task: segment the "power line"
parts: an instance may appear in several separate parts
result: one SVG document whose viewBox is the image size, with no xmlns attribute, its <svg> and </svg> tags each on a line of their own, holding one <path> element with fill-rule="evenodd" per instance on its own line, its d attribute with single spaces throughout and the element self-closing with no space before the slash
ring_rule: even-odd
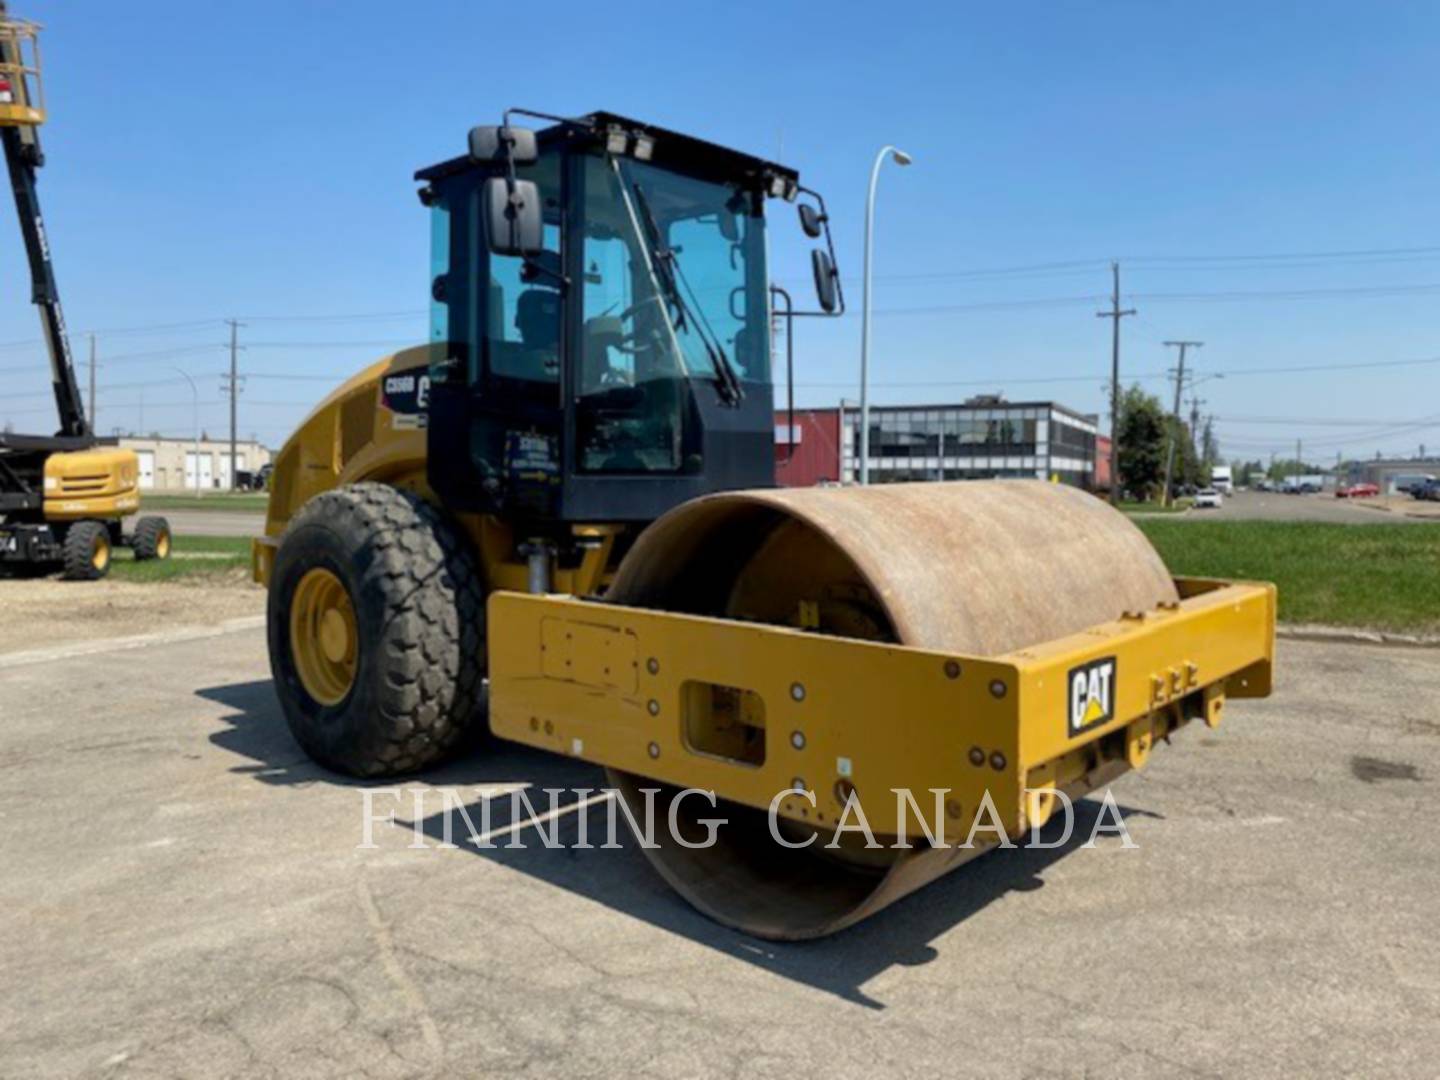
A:
<svg viewBox="0 0 1440 1080">
<path fill-rule="evenodd" d="M 1308 417 L 1268 417 L 1218 416 L 1213 419 L 1233 424 L 1252 425 L 1360 427 L 1367 428 L 1390 424 L 1401 426 L 1424 422 L 1423 418 L 1419 420 L 1353 419 L 1343 419 Z"/>
<path fill-rule="evenodd" d="M 1000 267 L 885 275 L 874 278 L 877 283 L 912 283 L 930 280 L 958 280 L 997 277 L 1049 276 L 1086 273 L 1103 269 L 1116 261 L 1135 265 L 1143 271 L 1304 268 L 1328 265 L 1366 265 L 1388 262 L 1410 262 L 1440 259 L 1440 246 L 1356 249 L 1348 250 L 1197 255 L 1152 254 L 1049 261 Z"/>
<path fill-rule="evenodd" d="M 1249 302 L 1266 300 L 1279 302 L 1318 299 L 1370 299 L 1414 295 L 1427 295 L 1440 291 L 1440 282 L 1413 285 L 1277 290 L 1237 290 L 1206 292 L 1161 292 L 1128 294 L 1132 300 L 1164 304 Z M 909 316 L 950 314 L 989 311 L 1024 310 L 1095 303 L 1104 298 L 1093 295 L 1074 295 L 977 302 L 873 309 L 875 316 Z M 840 318 L 855 317 L 848 313 Z"/>
<path fill-rule="evenodd" d="M 1440 364 L 1440 356 L 1403 360 L 1353 362 L 1226 369 L 1213 372 L 1226 378 L 1304 372 L 1357 370 L 1371 370 Z M 872 385 L 890 388 L 909 388 L 991 386 L 1001 383 L 1013 385 L 1063 383 L 1088 383 L 1101 384 L 1105 381 L 1091 375 L 1075 376 L 1060 375 L 1017 379 L 1005 374 L 998 374 L 987 378 L 964 380 L 924 380 L 879 382 Z M 796 383 L 797 388 L 821 389 L 850 387 L 854 383 L 847 381 Z M 1170 372 L 1162 370 L 1132 374 L 1128 378 L 1134 381 L 1170 380 Z"/>
<path fill-rule="evenodd" d="M 243 320 L 248 323 L 318 322 L 386 321 L 407 318 L 420 318 L 429 314 L 428 309 L 411 309 L 401 311 L 335 314 L 244 315 Z"/>
<path fill-rule="evenodd" d="M 1214 255 L 1143 255 L 1127 256 L 1124 260 L 1140 263 L 1156 261 L 1177 262 L 1257 261 L 1279 259 L 1308 259 L 1327 260 L 1357 257 L 1431 255 L 1440 255 L 1440 246 L 1418 246 L 1413 247 L 1357 249 L 1301 252 L 1228 254 Z"/>
<path fill-rule="evenodd" d="M 1228 369 L 1217 373 L 1228 377 L 1241 377 L 1249 375 L 1282 374 L 1301 372 L 1356 370 L 1372 370 L 1376 369 L 1440 364 L 1440 356 L 1407 360 L 1352 362 L 1336 364 L 1297 365 L 1234 369 Z"/>
<path fill-rule="evenodd" d="M 1390 425 L 1373 430 L 1339 436 L 1322 436 L 1306 440 L 1314 446 L 1334 447 L 1397 437 L 1440 426 L 1440 414 L 1401 424 Z M 1285 440 L 1241 439 L 1226 439 L 1239 445 L 1260 446 L 1274 445 L 1287 446 L 1289 442 Z"/>
<path fill-rule="evenodd" d="M 412 337 L 400 339 L 385 339 L 350 341 L 273 341 L 251 342 L 247 344 L 247 348 L 267 349 L 272 348 L 300 349 L 315 348 L 356 348 L 421 346 L 428 343 Z"/>
<path fill-rule="evenodd" d="M 1324 299 L 1351 297 L 1377 297 L 1426 294 L 1440 290 L 1440 283 L 1431 284 L 1371 286 L 1354 286 L 1308 289 L 1274 290 L 1240 290 L 1181 293 L 1133 293 L 1134 298 L 1157 302 L 1238 302 L 1259 299 L 1281 300 Z"/>
<path fill-rule="evenodd" d="M 124 353 L 106 358 L 106 364 L 123 363 L 148 360 L 163 359 L 221 348 L 223 345 L 215 344 L 180 346 L 159 350 L 134 353 Z M 17 373 L 35 370 L 36 364 L 24 364 L 0 368 L 0 373 Z"/>
<path fill-rule="evenodd" d="M 354 373 L 352 372 L 332 375 L 324 374 L 291 374 L 247 372 L 246 378 L 253 379 L 283 381 L 322 381 L 337 385 Z"/>
</svg>

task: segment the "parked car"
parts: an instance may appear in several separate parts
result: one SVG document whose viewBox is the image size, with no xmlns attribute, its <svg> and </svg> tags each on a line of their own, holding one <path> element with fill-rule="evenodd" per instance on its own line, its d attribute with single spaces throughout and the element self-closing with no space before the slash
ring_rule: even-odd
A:
<svg viewBox="0 0 1440 1080">
<path fill-rule="evenodd" d="M 1430 480 L 1424 484 L 1412 488 L 1411 493 L 1414 498 L 1425 501 L 1435 501 L 1440 502 L 1440 480 Z"/>
<path fill-rule="evenodd" d="M 1380 492 L 1379 486 L 1371 483 L 1358 483 L 1338 488 L 1336 492 L 1336 498 L 1361 498 L 1378 496 Z"/>
<path fill-rule="evenodd" d="M 1223 496 L 1219 491 L 1213 488 L 1206 488 L 1195 493 L 1193 505 L 1195 509 L 1203 509 L 1208 508 L 1217 509 L 1223 507 Z"/>
</svg>

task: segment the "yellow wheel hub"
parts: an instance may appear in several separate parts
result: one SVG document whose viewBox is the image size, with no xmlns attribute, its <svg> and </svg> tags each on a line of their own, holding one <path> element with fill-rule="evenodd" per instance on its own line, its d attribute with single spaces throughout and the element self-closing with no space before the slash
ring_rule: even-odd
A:
<svg viewBox="0 0 1440 1080">
<path fill-rule="evenodd" d="M 353 606 L 343 583 L 329 570 L 317 568 L 307 572 L 297 584 L 291 603 L 290 636 L 292 655 L 300 680 L 310 696 L 323 705 L 337 705 L 349 692 L 355 678 L 358 632 Z"/>
<path fill-rule="evenodd" d="M 169 532 L 165 531 L 160 534 L 157 540 L 155 553 L 157 558 L 161 559 L 168 558 L 171 546 Z"/>
<path fill-rule="evenodd" d="M 93 568 L 97 571 L 103 572 L 107 567 L 110 560 L 110 545 L 105 535 L 98 535 L 95 539 L 92 549 L 91 561 Z"/>
</svg>

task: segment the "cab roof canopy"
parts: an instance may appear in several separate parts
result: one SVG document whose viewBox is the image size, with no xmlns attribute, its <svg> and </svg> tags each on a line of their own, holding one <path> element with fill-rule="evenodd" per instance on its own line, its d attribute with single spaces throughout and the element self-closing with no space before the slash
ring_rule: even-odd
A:
<svg viewBox="0 0 1440 1080">
<path fill-rule="evenodd" d="M 536 138 L 542 150 L 568 140 L 585 140 L 602 147 L 610 134 L 618 129 L 630 135 L 630 146 L 635 146 L 635 136 L 644 136 L 652 141 L 650 161 L 659 167 L 708 178 L 720 179 L 767 191 L 774 179 L 781 179 L 792 193 L 799 181 L 799 172 L 788 167 L 687 135 L 608 112 L 598 111 L 539 130 Z M 493 166 L 477 163 L 466 154 L 416 171 L 415 180 L 431 181 L 473 170 L 493 172 Z"/>
</svg>

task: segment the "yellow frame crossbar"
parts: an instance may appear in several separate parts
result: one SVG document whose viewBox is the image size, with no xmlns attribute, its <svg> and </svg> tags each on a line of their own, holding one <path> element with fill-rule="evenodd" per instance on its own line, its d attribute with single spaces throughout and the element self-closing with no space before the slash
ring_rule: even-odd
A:
<svg viewBox="0 0 1440 1080">
<path fill-rule="evenodd" d="M 490 727 L 504 738 L 765 809 L 780 791 L 796 786 L 815 792 L 815 802 L 789 795 L 776 804 L 780 815 L 824 828 L 835 824 L 853 790 L 877 835 L 903 832 L 893 788 L 909 789 L 928 818 L 929 791 L 938 788 L 956 828 L 968 827 L 987 792 L 1009 830 L 1049 815 L 1050 803 L 1037 804 L 1025 788 L 1082 792 L 1125 768 L 1142 766 L 1154 742 L 1195 716 L 1216 725 L 1226 698 L 1268 695 L 1274 654 L 1275 590 L 1270 585 L 1179 579 L 1180 604 L 1094 627 L 1072 636 L 1000 657 L 982 658 L 826 636 L 789 628 L 615 606 L 592 600 L 495 592 L 488 601 Z M 741 704 L 724 714 L 750 736 L 746 752 L 720 752 L 725 740 L 696 744 L 692 712 L 714 708 L 716 697 Z"/>
</svg>

